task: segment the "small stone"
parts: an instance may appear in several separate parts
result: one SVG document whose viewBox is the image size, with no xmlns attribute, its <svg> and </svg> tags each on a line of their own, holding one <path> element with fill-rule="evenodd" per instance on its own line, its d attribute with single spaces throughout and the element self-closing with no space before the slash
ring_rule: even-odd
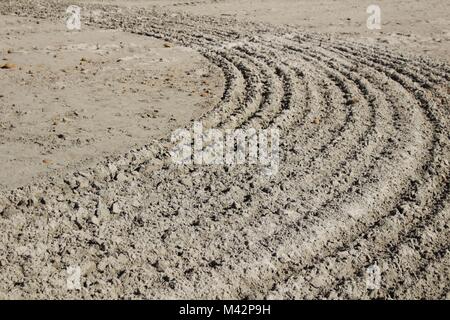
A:
<svg viewBox="0 0 450 320">
<path fill-rule="evenodd" d="M 126 181 L 127 180 L 127 176 L 122 172 L 119 172 L 116 177 L 116 180 L 120 182 Z"/>
<path fill-rule="evenodd" d="M 407 213 L 410 209 L 411 208 L 407 205 L 409 204 L 401 204 L 403 205 L 399 205 L 397 208 L 398 212 L 402 214 L 403 214 Z"/>
<path fill-rule="evenodd" d="M 83 177 L 79 177 L 77 180 L 78 182 L 78 186 L 81 190 L 82 189 L 88 188 L 90 184 L 88 179 L 87 179 Z"/>
<path fill-rule="evenodd" d="M 126 255 L 122 254 L 120 254 L 117 258 L 117 262 L 119 262 L 119 263 L 124 265 L 128 263 L 129 261 L 129 260 Z"/>
<path fill-rule="evenodd" d="M 171 48 L 173 45 L 170 43 L 166 42 L 165 44 L 164 42 L 164 47 L 167 48 Z"/>
<path fill-rule="evenodd" d="M 75 177 L 69 176 L 71 177 L 66 178 L 64 181 L 65 183 L 69 185 L 72 190 L 76 189 L 77 187 L 78 189 L 79 183 Z"/>
<path fill-rule="evenodd" d="M 115 176 L 117 172 L 118 169 L 117 168 L 114 164 L 108 164 L 108 166 L 109 172 L 111 176 Z"/>
<path fill-rule="evenodd" d="M 75 217 L 75 221 L 77 221 L 80 225 L 85 221 L 87 220 L 89 213 L 86 208 L 80 207 L 77 210 Z"/>
<path fill-rule="evenodd" d="M 98 217 L 94 216 L 92 216 L 91 219 L 91 221 L 93 224 L 98 226 L 100 223 L 100 221 Z"/>
<path fill-rule="evenodd" d="M 359 99 L 355 97 L 354 98 L 350 98 L 347 102 L 347 105 L 353 105 L 358 103 L 359 101 Z"/>
<path fill-rule="evenodd" d="M 28 247 L 24 246 L 20 246 L 16 248 L 16 253 L 20 256 L 29 256 L 29 252 L 30 254 Z"/>
<path fill-rule="evenodd" d="M 96 263 L 90 260 L 86 260 L 81 266 L 81 270 L 83 270 L 83 274 L 85 274 L 87 275 L 92 273 L 95 272 L 96 268 Z"/>
<path fill-rule="evenodd" d="M 230 209 L 240 209 L 241 207 L 241 206 L 238 202 L 234 201 L 233 201 L 230 207 Z"/>
<path fill-rule="evenodd" d="M 318 288 L 325 287 L 326 285 L 326 281 L 325 281 L 324 277 L 319 276 L 315 276 L 310 282 L 313 287 Z"/>
<path fill-rule="evenodd" d="M 101 201 L 100 201 L 97 203 L 96 214 L 99 218 L 100 217 L 108 216 L 110 212 L 105 204 Z"/>
<path fill-rule="evenodd" d="M 14 69 L 18 66 L 16 64 L 10 63 L 6 63 L 2 65 L 0 67 L 2 69 Z"/>
<path fill-rule="evenodd" d="M 8 219 L 19 214 L 19 210 L 16 208 L 9 206 L 11 207 L 5 207 L 1 213 L 1 214 L 3 217 Z"/>
<path fill-rule="evenodd" d="M 119 202 L 115 202 L 115 204 L 114 202 L 111 208 L 111 213 L 115 214 L 119 214 L 121 213 L 121 209 L 119 204 L 117 203 Z"/>
<path fill-rule="evenodd" d="M 216 260 L 213 260 L 209 262 L 208 265 L 212 268 L 216 268 L 221 266 L 222 264 L 221 262 Z"/>
<path fill-rule="evenodd" d="M 92 175 L 88 172 L 82 171 L 77 172 L 79 173 L 79 175 L 85 178 L 90 178 L 91 176 Z"/>
<path fill-rule="evenodd" d="M 96 176 L 100 178 L 100 179 L 104 179 L 109 176 L 109 171 L 103 166 L 98 166 L 95 170 L 94 172 Z"/>
<path fill-rule="evenodd" d="M 108 266 L 108 262 L 107 258 L 105 258 L 101 260 L 97 265 L 97 270 L 101 271 L 101 272 L 105 271 L 106 267 Z"/>
<path fill-rule="evenodd" d="M 193 185 L 192 178 L 193 177 L 187 176 L 180 179 L 181 184 L 185 185 L 183 186 L 191 187 Z"/>
<path fill-rule="evenodd" d="M 141 206 L 141 202 L 137 199 L 135 198 L 132 202 L 131 204 L 132 206 L 137 208 Z"/>
<path fill-rule="evenodd" d="M 167 267 L 165 263 L 163 262 L 165 261 L 156 261 L 152 266 L 159 272 L 164 272 Z"/>
</svg>

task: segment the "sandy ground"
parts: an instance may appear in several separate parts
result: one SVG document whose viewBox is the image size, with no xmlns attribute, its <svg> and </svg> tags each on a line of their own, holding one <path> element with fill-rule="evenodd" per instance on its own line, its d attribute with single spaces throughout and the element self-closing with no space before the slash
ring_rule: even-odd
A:
<svg viewBox="0 0 450 320">
<path fill-rule="evenodd" d="M 369 43 L 385 44 L 392 50 L 393 48 L 436 57 L 450 61 L 450 25 L 449 20 L 450 2 L 440 0 L 432 0 L 425 3 L 421 1 L 401 0 L 392 1 L 388 0 L 371 1 L 367 0 L 356 1 L 352 0 L 341 0 L 337 1 L 327 0 L 221 0 L 188 1 L 178 0 L 111 0 L 105 1 L 93 0 L 98 3 L 112 3 L 118 5 L 130 7 L 134 6 L 152 8 L 163 8 L 173 11 L 188 12 L 195 15 L 203 15 L 219 17 L 230 17 L 245 21 L 263 22 L 281 26 L 287 24 L 306 31 L 336 34 L 345 34 L 346 38 Z M 367 6 L 377 4 L 381 10 L 381 30 L 370 30 L 365 26 L 368 16 L 366 12 Z M 89 0 L 83 2 L 93 2 Z"/>
<path fill-rule="evenodd" d="M 65 31 L 62 18 L 67 1 L 3 1 L 0 10 L 2 65 L 0 70 L 1 160 L 6 168 L 1 174 L 0 213 L 0 298 L 88 298 L 162 299 L 166 298 L 357 299 L 450 299 L 450 183 L 449 100 L 450 88 L 448 2 L 380 1 L 384 24 L 380 32 L 365 29 L 365 1 L 253 1 L 244 3 L 228 0 L 222 1 L 83 1 L 83 12 L 98 10 L 99 14 L 84 23 L 81 33 Z M 170 132 L 181 127 L 190 128 L 191 120 L 200 120 L 205 128 L 232 129 L 279 129 L 281 139 L 279 172 L 268 176 L 266 168 L 256 165 L 175 165 L 170 156 Z M 78 267 L 80 287 L 69 287 L 69 267 Z M 370 270 L 379 270 L 377 286 Z"/>
<path fill-rule="evenodd" d="M 81 32 L 69 32 L 64 25 L 23 18 L 4 17 L 0 22 L 3 51 L 2 55 L 3 63 L 11 63 L 17 66 L 11 70 L 2 70 L 0 81 L 0 103 L 1 131 L 0 160 L 3 166 L 0 176 L 0 187 L 18 187 L 47 172 L 75 166 L 79 168 L 103 156 L 126 151 L 134 146 L 145 144 L 150 139 L 163 136 L 202 114 L 217 102 L 223 88 L 220 70 L 205 64 L 206 60 L 193 50 L 173 46 L 163 41 L 113 30 L 103 30 L 83 28 Z M 211 78 L 219 80 L 212 83 Z"/>
</svg>

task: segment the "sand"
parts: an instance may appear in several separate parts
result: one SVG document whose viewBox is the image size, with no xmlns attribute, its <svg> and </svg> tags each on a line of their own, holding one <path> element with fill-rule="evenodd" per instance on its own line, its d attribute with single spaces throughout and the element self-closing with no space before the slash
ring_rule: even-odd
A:
<svg viewBox="0 0 450 320">
<path fill-rule="evenodd" d="M 83 3 L 84 10 L 99 10 L 99 14 L 85 23 L 81 32 L 69 35 L 60 28 L 66 1 L 4 2 L 0 10 L 10 38 L 2 41 L 3 56 L 15 67 L 0 70 L 3 154 L 1 159 L 9 170 L 3 174 L 0 198 L 0 298 L 164 299 L 168 298 L 289 299 L 448 299 L 450 287 L 449 126 L 448 4 L 437 0 L 424 17 L 425 3 L 402 1 L 408 9 L 397 18 L 388 5 L 386 12 L 388 26 L 375 34 L 360 29 L 365 26 L 364 11 L 346 5 L 351 1 L 331 2 L 254 1 L 246 5 L 227 0 L 183 3 L 179 1 L 134 1 Z M 175 165 L 170 157 L 172 131 L 178 128 L 191 128 L 193 120 L 200 121 L 206 129 L 278 129 L 280 133 L 280 161 L 277 173 L 268 176 L 266 168 L 256 165 Z M 68 287 L 68 267 L 78 267 L 80 287 Z M 75 142 L 81 131 L 83 140 L 80 146 Z M 298 17 L 310 17 L 308 21 L 297 21 Z M 301 5 L 306 11 L 291 10 Z M 418 25 L 407 25 L 416 18 Z"/>
<path fill-rule="evenodd" d="M 51 171 L 84 166 L 105 156 L 126 151 L 134 146 L 145 144 L 150 139 L 163 136 L 202 114 L 214 104 L 223 89 L 219 69 L 205 64 L 207 60 L 192 50 L 174 46 L 166 48 L 163 41 L 113 30 L 100 30 L 87 27 L 78 32 L 69 32 L 64 25 L 31 19 L 5 16 L 1 21 L 2 53 L 3 63 L 14 63 L 14 69 L 2 71 L 0 82 L 2 101 L 1 115 L 2 141 L 0 155 L 4 170 L 0 173 L 0 187 L 18 187 Z M 212 92 L 207 96 L 202 96 L 205 91 Z"/>
</svg>

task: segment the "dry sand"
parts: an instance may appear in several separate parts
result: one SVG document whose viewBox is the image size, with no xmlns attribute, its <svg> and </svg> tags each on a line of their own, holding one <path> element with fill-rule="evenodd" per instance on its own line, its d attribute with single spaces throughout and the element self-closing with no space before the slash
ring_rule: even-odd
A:
<svg viewBox="0 0 450 320">
<path fill-rule="evenodd" d="M 368 32 L 365 28 L 365 3 L 350 1 L 252 1 L 248 3 L 225 1 L 108 1 L 82 2 L 84 12 L 97 9 L 99 14 L 85 22 L 80 32 L 65 31 L 62 16 L 69 3 L 61 1 L 0 1 L 2 57 L 10 68 L 0 69 L 1 159 L 5 169 L 0 175 L 0 298 L 239 298 L 296 299 L 300 298 L 357 299 L 450 298 L 449 121 L 449 7 L 445 1 L 420 2 L 416 1 L 380 2 L 385 23 L 381 31 Z M 174 129 L 189 126 L 191 120 L 201 120 L 205 127 L 225 129 L 248 128 L 278 128 L 281 133 L 281 159 L 278 173 L 269 177 L 260 166 L 175 166 L 171 160 L 169 138 Z M 67 267 L 78 266 L 81 272 L 81 289 L 67 288 Z M 375 266 L 381 271 L 379 288 L 368 287 L 366 269 Z"/>
<path fill-rule="evenodd" d="M 134 146 L 147 143 L 150 139 L 163 136 L 202 114 L 218 101 L 223 88 L 219 69 L 207 64 L 207 60 L 191 49 L 169 46 L 163 41 L 113 30 L 101 30 L 87 27 L 78 32 L 69 32 L 63 23 L 53 23 L 31 19 L 5 16 L 0 22 L 2 43 L 2 62 L 16 65 L 14 69 L 2 71 L 0 80 L 1 96 L 0 122 L 1 130 L 0 160 L 4 168 L 0 173 L 0 187 L 18 187 L 47 172 L 77 166 L 86 165 L 104 156 L 127 151 Z M 211 93 L 204 95 L 205 90 Z"/>
</svg>

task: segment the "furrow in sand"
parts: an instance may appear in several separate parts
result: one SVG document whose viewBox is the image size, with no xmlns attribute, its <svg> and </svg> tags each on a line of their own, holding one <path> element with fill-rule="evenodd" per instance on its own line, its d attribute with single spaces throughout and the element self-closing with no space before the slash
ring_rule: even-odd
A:
<svg viewBox="0 0 450 320">
<path fill-rule="evenodd" d="M 423 208 L 403 196 L 397 205 L 392 208 L 389 214 L 370 224 L 368 228 L 353 240 L 346 243 L 331 254 L 318 260 L 313 264 L 304 269 L 295 276 L 288 279 L 276 288 L 276 295 L 281 295 L 293 298 L 309 297 L 332 298 L 353 298 L 357 297 L 374 298 L 392 298 L 403 295 L 396 292 L 394 288 L 407 288 L 407 283 L 411 284 L 415 273 L 420 272 L 429 261 L 433 261 L 435 254 L 430 252 L 440 253 L 447 248 L 448 228 L 445 224 L 448 219 L 448 193 L 448 181 L 441 193 L 433 202 Z M 366 268 L 374 264 L 378 265 L 383 273 L 382 287 L 376 291 L 369 291 L 366 286 Z M 431 238 L 430 234 L 437 232 L 436 228 L 440 228 L 442 237 Z M 305 279 L 312 274 L 315 280 L 305 283 Z M 429 185 L 436 188 L 436 181 Z M 406 270 L 402 268 L 408 266 Z"/>
<path fill-rule="evenodd" d="M 246 91 L 250 92 L 254 91 L 256 93 L 247 100 L 245 106 L 239 108 L 235 108 L 232 113 L 228 115 L 227 120 L 231 125 L 232 128 L 240 128 L 252 115 L 258 111 L 261 106 L 265 103 L 265 96 L 273 94 L 275 90 L 275 82 L 267 67 L 261 64 L 250 57 L 246 56 L 234 47 L 230 52 L 231 59 L 236 60 L 235 64 L 238 64 L 247 80 L 246 83 L 247 84 Z"/>
<path fill-rule="evenodd" d="M 287 109 L 291 101 L 291 89 L 292 83 L 287 81 L 287 77 L 284 70 L 283 70 L 272 60 L 267 58 L 248 46 L 240 46 L 236 48 L 249 59 L 260 65 L 264 72 L 262 76 L 266 86 L 270 87 L 263 96 L 263 99 L 261 104 L 257 111 L 252 114 L 242 125 L 242 127 L 259 129 L 266 128 L 270 125 L 281 111 L 283 109 Z"/>
<path fill-rule="evenodd" d="M 409 56 L 392 52 L 381 46 L 371 45 L 353 41 L 352 42 L 335 39 L 331 40 L 327 40 L 320 36 L 306 36 L 298 35 L 290 38 L 300 42 L 307 42 L 326 47 L 332 44 L 335 48 L 339 48 L 339 50 L 349 52 L 355 52 L 360 51 L 363 55 L 370 54 L 375 56 L 387 66 L 394 67 L 400 67 L 405 68 L 417 73 L 424 75 L 427 80 L 433 83 L 438 83 L 443 80 L 450 81 L 450 70 L 443 62 L 437 62 L 426 57 Z"/>
<path fill-rule="evenodd" d="M 438 298 L 449 300 L 449 290 L 448 285 L 450 282 L 450 251 L 448 245 L 443 256 L 428 264 L 423 271 L 420 276 L 416 278 L 413 286 L 409 288 L 406 292 L 402 293 L 402 287 L 401 286 L 398 295 L 405 299 L 434 299 Z"/>
<path fill-rule="evenodd" d="M 229 114 L 234 107 L 240 103 L 244 95 L 243 89 L 245 81 L 240 71 L 234 64 L 224 57 L 222 55 L 211 52 L 203 52 L 204 56 L 215 65 L 222 70 L 225 80 L 225 88 L 220 102 L 210 111 L 201 116 L 198 120 L 202 122 L 205 127 L 216 127 L 223 119 L 224 115 Z"/>
<path fill-rule="evenodd" d="M 242 99 L 228 104 L 228 108 L 220 112 L 214 113 L 218 121 L 215 121 L 215 127 L 222 128 L 235 128 L 239 122 L 241 110 L 252 110 L 256 109 L 261 99 L 262 91 L 262 86 L 260 80 L 260 74 L 251 62 L 241 58 L 230 52 L 221 52 L 220 54 L 229 61 L 240 74 L 243 80 L 240 90 L 245 93 Z"/>
<path fill-rule="evenodd" d="M 444 64 L 438 65 L 434 62 L 430 60 L 424 60 L 424 58 L 419 61 L 409 58 L 403 58 L 388 51 L 380 48 L 375 49 L 363 44 L 355 43 L 348 43 L 342 42 L 335 47 L 342 51 L 351 52 L 350 48 L 354 50 L 357 48 L 361 50 L 364 54 L 372 52 L 375 55 L 381 60 L 386 62 L 391 68 L 396 66 L 411 70 L 414 74 L 421 74 L 423 78 L 428 80 L 435 84 L 439 83 L 444 80 L 450 81 L 450 70 L 441 69 L 445 66 Z"/>
</svg>

